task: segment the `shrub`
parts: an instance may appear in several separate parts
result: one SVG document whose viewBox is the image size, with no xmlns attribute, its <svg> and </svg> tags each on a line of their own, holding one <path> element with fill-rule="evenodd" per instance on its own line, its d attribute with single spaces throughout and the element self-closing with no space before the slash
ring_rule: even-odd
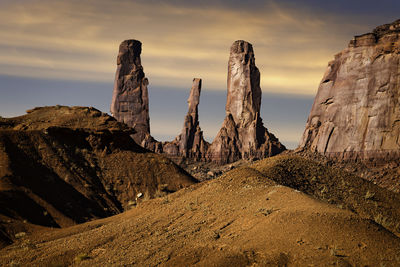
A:
<svg viewBox="0 0 400 267">
<path fill-rule="evenodd" d="M 373 192 L 367 191 L 365 197 L 366 200 L 371 199 L 373 199 L 375 195 L 375 193 Z"/>
<path fill-rule="evenodd" d="M 75 261 L 78 262 L 80 262 L 84 260 L 90 259 L 90 258 L 86 253 L 82 253 L 80 254 L 75 257 Z"/>
</svg>

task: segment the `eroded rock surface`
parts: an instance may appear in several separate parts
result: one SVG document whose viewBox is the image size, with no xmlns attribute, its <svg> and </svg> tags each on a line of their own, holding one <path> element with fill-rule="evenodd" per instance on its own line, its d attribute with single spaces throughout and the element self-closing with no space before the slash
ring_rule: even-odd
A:
<svg viewBox="0 0 400 267">
<path fill-rule="evenodd" d="M 150 133 L 149 110 L 148 88 L 147 90 L 148 81 L 144 74 L 140 56 L 142 43 L 136 40 L 125 40 L 120 44 L 118 57 L 117 58 L 117 66 L 111 108 L 111 113 L 118 121 L 126 123 L 129 126 L 134 128 L 135 132 L 133 138 L 139 145 Z"/>
<path fill-rule="evenodd" d="M 171 156 L 189 158 L 195 159 L 199 160 L 205 157 L 207 149 L 209 144 L 204 140 L 202 131 L 199 124 L 198 106 L 200 101 L 201 86 L 202 80 L 198 78 L 194 78 L 193 83 L 188 100 L 188 112 L 186 116 L 185 116 L 183 128 L 180 135 L 177 136 L 174 141 L 170 142 L 163 143 L 163 152 Z"/>
<path fill-rule="evenodd" d="M 396 159 L 400 158 L 400 70 L 399 65 L 400 55 L 400 19 L 393 23 L 377 27 L 373 32 L 354 37 L 350 42 L 347 48 L 335 56 L 334 60 L 330 62 L 321 82 L 299 147 L 304 148 L 332 157 L 344 159 L 368 159 L 381 160 Z"/>
<path fill-rule="evenodd" d="M 273 134 L 269 133 L 263 124 L 259 114 L 261 103 L 260 72 L 256 66 L 253 48 L 251 44 L 245 41 L 240 40 L 233 43 L 231 47 L 228 65 L 228 81 L 226 111 L 226 117 L 220 130 L 210 147 L 207 153 L 207 158 L 215 162 L 226 163 L 235 161 L 240 159 L 261 158 L 274 155 L 281 152 L 286 149 Z"/>
</svg>

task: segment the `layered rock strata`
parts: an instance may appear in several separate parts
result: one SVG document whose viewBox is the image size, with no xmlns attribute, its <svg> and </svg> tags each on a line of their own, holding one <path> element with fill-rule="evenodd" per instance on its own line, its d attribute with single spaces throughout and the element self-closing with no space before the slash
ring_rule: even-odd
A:
<svg viewBox="0 0 400 267">
<path fill-rule="evenodd" d="M 399 65 L 400 57 L 400 19 L 392 23 L 377 27 L 372 33 L 356 36 L 350 42 L 347 48 L 335 56 L 334 60 L 330 62 L 321 82 L 300 143 L 300 148 L 306 149 L 324 154 L 328 156 L 343 159 L 383 160 L 396 159 L 400 158 L 400 69 Z"/>
<path fill-rule="evenodd" d="M 207 158 L 212 161 L 222 163 L 232 162 L 241 159 L 262 158 L 278 154 L 286 149 L 273 134 L 269 133 L 264 126 L 260 117 L 261 96 L 262 94 L 260 86 L 260 73 L 255 64 L 255 60 L 253 48 L 251 44 L 242 40 L 233 43 L 230 50 L 230 55 L 228 65 L 227 96 L 226 111 L 226 117 L 220 130 L 210 147 L 207 153 Z"/>
<path fill-rule="evenodd" d="M 115 78 L 112 101 L 111 108 L 111 113 L 117 120 L 126 124 L 134 129 L 133 139 L 139 144 L 150 134 L 149 109 L 148 88 L 147 90 L 148 81 L 144 74 L 140 56 L 142 48 L 141 42 L 136 40 L 124 40 L 119 47 L 119 53 L 117 59 L 117 68 Z"/>
<path fill-rule="evenodd" d="M 200 127 L 199 122 L 198 106 L 200 101 L 200 97 L 202 80 L 198 78 L 194 78 L 190 93 L 188 100 L 188 112 L 186 116 L 185 116 L 183 128 L 180 135 L 179 135 L 171 142 L 167 142 L 163 144 L 163 152 L 171 156 L 178 157 L 190 158 L 199 160 L 204 158 L 209 145 L 203 138 L 203 133 Z"/>
</svg>

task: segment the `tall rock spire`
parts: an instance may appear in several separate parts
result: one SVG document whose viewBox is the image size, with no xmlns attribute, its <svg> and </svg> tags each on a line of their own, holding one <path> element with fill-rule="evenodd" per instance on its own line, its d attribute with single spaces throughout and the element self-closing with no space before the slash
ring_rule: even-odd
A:
<svg viewBox="0 0 400 267">
<path fill-rule="evenodd" d="M 375 161 L 379 159 L 385 161 L 400 158 L 400 68 L 400 19 L 391 24 L 387 24 L 377 27 L 373 32 L 354 37 L 350 42 L 348 47 L 335 56 L 334 60 L 330 62 L 319 86 L 306 126 L 299 148 L 311 150 L 332 157 L 343 159 L 371 159 Z"/>
<path fill-rule="evenodd" d="M 177 136 L 174 141 L 167 143 L 163 145 L 163 152 L 172 156 L 181 156 L 179 157 L 198 159 L 204 158 L 209 144 L 204 140 L 202 131 L 199 124 L 198 106 L 200 101 L 200 97 L 202 80 L 198 78 L 194 78 L 190 93 L 188 100 L 188 112 L 184 119 L 184 123 L 183 128 L 180 135 Z"/>
<path fill-rule="evenodd" d="M 134 40 L 124 40 L 119 47 L 119 52 L 117 60 L 117 68 L 115 78 L 111 108 L 111 113 L 118 121 L 126 123 L 129 126 L 134 128 L 135 132 L 133 135 L 133 139 L 139 144 L 150 134 L 148 89 L 147 90 L 148 81 L 143 71 L 140 57 L 142 45 L 140 41 Z"/>
<path fill-rule="evenodd" d="M 242 40 L 233 43 L 230 50 L 230 55 L 228 65 L 227 96 L 226 111 L 226 117 L 222 126 L 217 136 L 211 145 L 207 153 L 207 158 L 213 161 L 221 163 L 226 163 L 235 161 L 239 159 L 262 158 L 280 153 L 285 149 L 278 139 L 265 128 L 260 117 L 261 96 L 260 79 L 260 73 L 255 64 L 255 60 L 253 48 L 251 44 Z"/>
</svg>

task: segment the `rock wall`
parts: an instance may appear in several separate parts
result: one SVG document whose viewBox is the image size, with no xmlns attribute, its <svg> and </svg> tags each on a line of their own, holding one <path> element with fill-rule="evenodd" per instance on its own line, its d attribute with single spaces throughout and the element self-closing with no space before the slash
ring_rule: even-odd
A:
<svg viewBox="0 0 400 267">
<path fill-rule="evenodd" d="M 134 129 L 133 139 L 139 144 L 150 134 L 149 109 L 148 88 L 147 90 L 148 81 L 144 74 L 140 56 L 142 43 L 136 40 L 124 40 L 119 47 L 119 53 L 117 59 L 117 68 L 115 78 L 111 108 L 111 113 L 118 121 L 123 122 Z"/>
<path fill-rule="evenodd" d="M 354 37 L 350 42 L 347 48 L 335 56 L 334 60 L 330 62 L 321 82 L 300 143 L 300 148 L 318 152 L 334 158 L 346 159 L 383 160 L 398 159 L 400 155 L 400 69 L 399 65 L 400 55 L 400 19 L 390 24 L 379 26 L 373 32 Z"/>
<path fill-rule="evenodd" d="M 240 159 L 261 158 L 274 155 L 281 152 L 286 149 L 273 134 L 269 133 L 263 124 L 259 114 L 261 103 L 260 73 L 255 64 L 255 60 L 253 48 L 251 44 L 245 41 L 240 40 L 233 43 L 230 50 L 230 55 L 228 65 L 227 96 L 226 111 L 226 117 L 220 130 L 210 147 L 207 153 L 207 158 L 212 161 L 222 163 L 232 162 Z"/>
</svg>

